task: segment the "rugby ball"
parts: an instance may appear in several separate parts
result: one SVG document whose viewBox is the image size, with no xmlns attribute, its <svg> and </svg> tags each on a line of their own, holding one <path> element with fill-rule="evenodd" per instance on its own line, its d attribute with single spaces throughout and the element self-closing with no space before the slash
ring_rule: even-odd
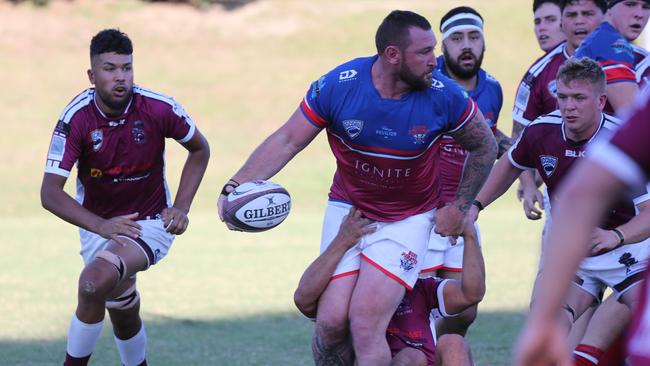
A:
<svg viewBox="0 0 650 366">
<path fill-rule="evenodd" d="M 289 213 L 291 208 L 291 198 L 287 190 L 281 186 L 272 182 L 261 180 L 247 182 L 240 185 L 228 195 L 224 204 L 223 213 L 224 221 L 242 231 L 249 232 L 259 232 L 267 230 L 277 226 L 285 220 Z"/>
</svg>

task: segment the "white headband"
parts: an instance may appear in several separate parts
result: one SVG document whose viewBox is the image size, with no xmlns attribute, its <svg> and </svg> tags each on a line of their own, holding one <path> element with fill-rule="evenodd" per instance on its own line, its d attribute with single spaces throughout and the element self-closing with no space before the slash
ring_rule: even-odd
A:
<svg viewBox="0 0 650 366">
<path fill-rule="evenodd" d="M 459 13 L 446 20 L 441 26 L 442 38 L 443 40 L 450 36 L 453 33 L 465 30 L 474 30 L 483 33 L 483 22 L 480 17 L 474 14 L 470 13 Z"/>
</svg>

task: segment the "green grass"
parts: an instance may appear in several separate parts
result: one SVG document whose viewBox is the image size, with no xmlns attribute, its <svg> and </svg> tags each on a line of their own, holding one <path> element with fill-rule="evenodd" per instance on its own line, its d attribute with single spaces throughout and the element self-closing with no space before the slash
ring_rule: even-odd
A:
<svg viewBox="0 0 650 366">
<path fill-rule="evenodd" d="M 217 8 L 201 11 L 185 6 L 146 4 L 133 0 L 80 1 L 54 2 L 46 9 L 0 2 L 0 65 L 5 80 L 0 95 L 1 122 L 0 147 L 3 176 L 0 211 L 0 269 L 0 363 L 10 365 L 52 365 L 62 360 L 69 318 L 74 309 L 77 277 L 82 266 L 76 229 L 41 209 L 38 191 L 51 131 L 65 103 L 89 84 L 85 75 L 89 40 L 100 27 L 118 26 L 134 40 L 136 82 L 171 95 L 184 104 L 212 145 L 212 161 L 192 209 L 190 231 L 177 239 L 168 258 L 138 279 L 143 297 L 143 314 L 150 337 L 150 362 L 156 365 L 310 365 L 309 341 L 312 324 L 298 315 L 292 304 L 292 292 L 304 267 L 317 255 L 323 209 L 334 165 L 323 135 L 273 179 L 286 186 L 294 198 L 293 213 L 279 228 L 260 234 L 230 233 L 217 221 L 215 203 L 222 184 L 244 160 L 249 152 L 294 111 L 309 83 L 339 63 L 356 56 L 372 54 L 375 27 L 390 9 L 408 7 L 430 18 L 435 29 L 445 11 L 460 1 L 260 1 L 230 13 Z M 480 217 L 488 278 L 488 291 L 478 319 L 468 335 L 479 365 L 508 365 L 511 346 L 523 319 L 536 266 L 540 225 L 526 220 L 511 191 Z M 505 102 L 499 123 L 504 131 L 509 131 L 513 93 L 524 70 L 540 53 L 532 36 L 532 21 L 528 1 L 464 1 L 478 9 L 486 20 L 487 51 L 484 65 L 503 85 Z M 107 326 L 92 361 L 97 365 L 117 364 L 118 357 Z M 185 154 L 170 141 L 168 160 L 170 184 L 174 189 Z M 71 176 L 66 190 L 73 192 L 75 178 Z"/>
</svg>

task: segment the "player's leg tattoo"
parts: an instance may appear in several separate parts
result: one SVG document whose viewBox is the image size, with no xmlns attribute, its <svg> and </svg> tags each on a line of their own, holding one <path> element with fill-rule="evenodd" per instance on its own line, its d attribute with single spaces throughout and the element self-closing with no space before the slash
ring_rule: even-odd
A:
<svg viewBox="0 0 650 366">
<path fill-rule="evenodd" d="M 312 349 L 314 360 L 316 366 L 354 366 L 354 354 L 352 345 L 348 336 L 345 341 L 332 344 L 326 344 L 319 335 L 316 331 L 312 340 Z"/>
</svg>

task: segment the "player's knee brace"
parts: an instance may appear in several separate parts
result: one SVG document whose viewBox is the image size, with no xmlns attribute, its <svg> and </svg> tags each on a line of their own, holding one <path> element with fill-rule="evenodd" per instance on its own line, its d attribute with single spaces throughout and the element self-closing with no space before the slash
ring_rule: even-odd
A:
<svg viewBox="0 0 650 366">
<path fill-rule="evenodd" d="M 139 292 L 137 291 L 135 283 L 115 299 L 111 299 L 106 301 L 106 308 L 110 309 L 119 310 L 125 310 L 130 308 L 136 305 L 140 298 Z"/>
<path fill-rule="evenodd" d="M 118 273 L 118 277 L 119 281 L 123 280 L 127 273 L 127 268 L 126 264 L 123 259 L 119 256 L 109 251 L 104 250 L 97 252 L 96 257 L 106 261 L 114 265 Z"/>
</svg>

